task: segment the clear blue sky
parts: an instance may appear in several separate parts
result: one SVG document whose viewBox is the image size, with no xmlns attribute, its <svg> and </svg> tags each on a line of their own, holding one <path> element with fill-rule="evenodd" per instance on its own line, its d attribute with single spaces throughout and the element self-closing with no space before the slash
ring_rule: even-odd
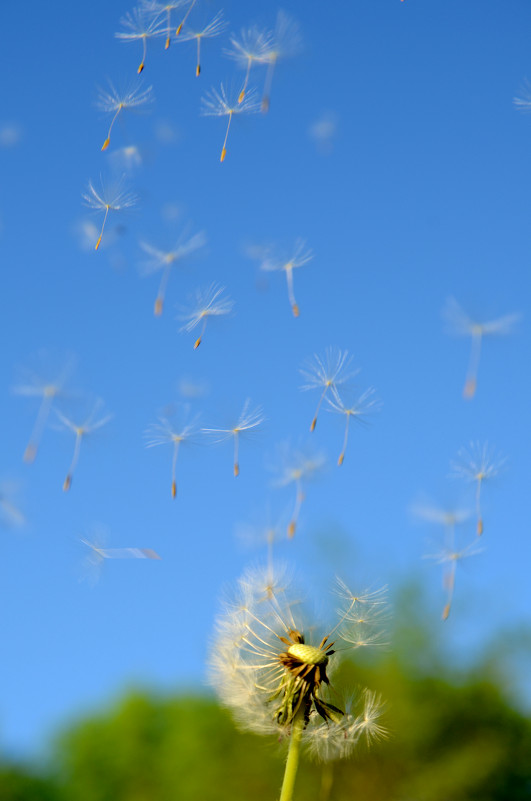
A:
<svg viewBox="0 0 531 801">
<path fill-rule="evenodd" d="M 222 589 L 263 551 L 242 548 L 235 535 L 238 526 L 289 510 L 293 488 L 275 489 L 273 470 L 281 442 L 326 452 L 329 466 L 308 486 L 296 538 L 277 549 L 309 581 L 319 607 L 336 572 L 355 586 L 389 584 L 392 590 L 408 577 L 420 577 L 432 600 L 433 638 L 447 637 L 456 662 L 470 659 L 495 631 L 529 622 L 529 378 L 531 121 L 512 104 L 531 76 L 531 6 L 523 0 L 381 0 L 332 3 L 285 2 L 283 9 L 299 23 L 303 46 L 297 55 L 277 63 L 269 113 L 233 117 L 225 163 L 218 161 L 227 119 L 200 115 L 202 95 L 222 82 L 239 87 L 245 73 L 223 54 L 231 35 L 252 24 L 273 28 L 277 9 L 272 3 L 199 2 L 188 20 L 195 27 L 223 8 L 227 32 L 203 43 L 202 74 L 196 79 L 194 43 L 150 41 L 143 80 L 156 97 L 148 113 L 118 118 L 106 153 L 100 151 L 111 118 L 94 108 L 99 86 L 136 84 L 141 47 L 114 38 L 130 5 L 116 0 L 87 3 L 5 5 L 0 13 L 4 70 L 0 122 L 1 403 L 0 480 L 17 484 L 25 525 L 2 528 L 0 743 L 11 753 L 31 753 L 59 726 L 139 684 L 164 691 L 202 687 L 208 642 Z M 441 568 L 421 558 L 442 545 L 442 529 L 413 519 L 414 503 L 473 505 L 473 488 L 449 479 L 450 463 L 469 441 L 487 442 L 508 459 L 504 471 L 484 488 L 484 553 L 458 566 L 454 609 L 444 625 Z M 34 464 L 21 460 L 37 413 L 39 400 L 12 394 L 24 369 L 38 363 L 41 348 L 50 363 L 76 354 L 69 401 L 56 407 L 69 415 L 78 395 L 99 395 L 114 418 L 83 444 L 71 490 L 61 491 L 75 442 L 72 434 L 56 430 L 60 418 L 52 411 Z M 178 403 L 183 378 L 205 389 L 191 404 L 204 427 L 222 427 L 239 413 L 246 398 L 263 407 L 267 420 L 254 438 L 241 442 L 240 477 L 233 478 L 231 443 L 184 448 L 178 461 L 178 498 L 171 501 L 171 446 L 146 449 L 143 432 L 167 406 Z M 360 392 L 373 385 L 383 406 L 366 427 L 353 425 L 344 465 L 335 466 L 343 435 L 341 418 L 323 410 L 314 434 L 308 432 L 318 394 L 300 391 L 302 361 L 329 346 L 347 349 L 354 358 Z M 103 220 L 81 203 L 89 183 L 119 172 L 117 150 L 136 145 L 143 163 L 127 171 L 126 184 L 140 199 L 134 210 L 110 215 L 100 251 L 83 246 L 82 226 Z M 475 319 L 491 320 L 516 311 L 523 315 L 512 336 L 484 340 L 475 399 L 461 397 L 471 340 L 447 336 L 440 312 L 451 296 Z M 140 277 L 141 241 L 169 250 L 185 227 L 206 234 L 207 244 L 170 277 L 163 316 L 152 314 L 159 276 Z M 181 333 L 178 313 L 190 293 L 215 281 L 224 286 L 235 303 L 233 315 L 208 325 L 202 345 L 193 351 L 194 333 Z M 304 238 L 315 258 L 294 274 L 300 318 L 291 316 L 283 274 L 261 272 L 247 253 L 249 246 L 292 242 Z M 86 549 L 80 541 L 99 523 L 109 528 L 108 547 L 153 548 L 162 560 L 106 560 L 97 585 L 79 581 Z M 319 143 L 311 133 L 323 121 L 331 137 Z M 461 534 L 463 545 L 475 539 L 473 518 Z M 265 72 L 257 67 L 249 82 L 261 90 Z"/>
</svg>

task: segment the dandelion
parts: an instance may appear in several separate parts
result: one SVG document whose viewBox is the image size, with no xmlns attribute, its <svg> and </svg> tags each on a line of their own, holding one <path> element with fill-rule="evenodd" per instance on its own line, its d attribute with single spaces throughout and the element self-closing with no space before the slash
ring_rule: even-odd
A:
<svg viewBox="0 0 531 801">
<path fill-rule="evenodd" d="M 305 265 L 314 257 L 310 250 L 305 250 L 305 242 L 297 239 L 294 249 L 289 257 L 271 255 L 269 251 L 266 251 L 260 265 L 260 269 L 267 271 L 284 271 L 286 275 L 288 297 L 294 317 L 298 317 L 300 313 L 299 308 L 294 295 L 293 282 L 293 271 L 298 268 Z"/>
<path fill-rule="evenodd" d="M 207 322 L 210 317 L 215 317 L 227 315 L 231 312 L 234 304 L 232 300 L 228 298 L 221 298 L 226 289 L 214 283 L 204 290 L 197 290 L 193 307 L 188 310 L 183 312 L 182 319 L 186 321 L 185 325 L 180 330 L 190 332 L 198 325 L 202 323 L 202 327 L 199 337 L 195 340 L 194 349 L 197 349 L 201 343 L 205 332 Z"/>
<path fill-rule="evenodd" d="M 123 191 L 120 184 L 107 186 L 102 183 L 102 189 L 98 192 L 93 185 L 89 180 L 88 192 L 82 195 L 86 206 L 93 209 L 104 212 L 104 217 L 97 241 L 94 249 L 98 250 L 101 243 L 109 211 L 121 211 L 137 204 L 137 198 L 133 193 L 129 192 Z"/>
<path fill-rule="evenodd" d="M 449 298 L 443 311 L 443 315 L 447 322 L 449 332 L 459 336 L 471 336 L 471 348 L 469 362 L 463 394 L 465 398 L 470 399 L 476 394 L 477 378 L 482 340 L 484 336 L 497 335 L 506 335 L 511 333 L 516 322 L 520 319 L 520 315 L 516 313 L 511 314 L 486 322 L 478 322 L 473 320 L 467 315 L 454 298 Z"/>
<path fill-rule="evenodd" d="M 196 40 L 197 53 L 196 74 L 197 78 L 199 76 L 201 71 L 200 58 L 201 52 L 200 48 L 202 39 L 215 37 L 225 30 L 226 26 L 226 22 L 222 18 L 222 12 L 218 12 L 214 18 L 202 30 L 193 30 L 185 31 L 181 38 L 181 42 Z"/>
<path fill-rule="evenodd" d="M 164 32 L 158 19 L 149 14 L 146 8 L 138 7 L 129 12 L 121 19 L 121 24 L 125 30 L 115 33 L 116 38 L 126 42 L 142 41 L 142 58 L 137 70 L 138 75 L 143 71 L 145 64 L 147 49 L 147 39 L 162 36 Z"/>
<path fill-rule="evenodd" d="M 333 388 L 332 393 L 332 397 L 327 397 L 327 401 L 331 411 L 345 415 L 345 428 L 342 449 L 338 459 L 339 467 L 343 464 L 348 441 L 350 419 L 353 418 L 360 423 L 366 423 L 365 418 L 367 414 L 378 411 L 380 407 L 380 403 L 375 397 L 375 390 L 371 387 L 358 397 L 348 402 L 341 398 L 337 389 Z"/>
<path fill-rule="evenodd" d="M 222 83 L 219 92 L 212 88 L 202 100 L 202 114 L 205 116 L 227 116 L 228 119 L 226 131 L 220 157 L 221 162 L 225 161 L 227 143 L 229 131 L 233 115 L 244 113 L 254 113 L 259 111 L 259 106 L 255 99 L 255 94 L 254 90 L 250 91 L 247 95 L 241 102 L 228 96 L 227 91 Z"/>
<path fill-rule="evenodd" d="M 159 445 L 171 444 L 173 449 L 172 464 L 172 474 L 171 493 L 173 499 L 177 494 L 176 471 L 177 460 L 180 448 L 184 444 L 193 444 L 197 431 L 197 425 L 198 415 L 188 422 L 176 422 L 170 421 L 166 416 L 160 416 L 158 422 L 149 426 L 145 433 L 147 441 L 145 446 L 152 447 Z M 188 409 L 185 409 L 184 417 L 188 417 Z"/>
<path fill-rule="evenodd" d="M 49 414 L 56 399 L 64 395 L 66 383 L 73 369 L 74 363 L 73 357 L 69 356 L 61 366 L 52 370 L 45 368 L 44 373 L 25 370 L 23 374 L 23 383 L 16 385 L 12 391 L 16 394 L 28 397 L 36 397 L 41 399 L 39 408 L 32 432 L 24 453 L 24 461 L 32 463 L 35 459 L 38 448 Z M 47 360 L 42 353 L 39 360 L 43 362 Z"/>
<path fill-rule="evenodd" d="M 349 756 L 363 735 L 370 741 L 382 738 L 386 733 L 380 722 L 381 699 L 369 690 L 364 690 L 358 699 L 359 711 L 342 704 L 341 708 L 328 676 L 340 660 L 340 655 L 379 641 L 387 610 L 384 590 L 357 595 L 352 594 L 346 585 L 338 581 L 337 590 L 339 597 L 338 620 L 334 625 L 317 633 L 320 628 L 306 615 L 284 572 L 269 569 L 248 571 L 239 581 L 236 597 L 228 603 L 217 621 L 217 629 L 210 656 L 210 679 L 224 704 L 230 708 L 241 728 L 262 734 L 271 734 L 290 742 L 280 801 L 292 801 L 301 745 L 321 760 Z"/>
<path fill-rule="evenodd" d="M 490 451 L 487 443 L 482 445 L 478 443 L 471 443 L 469 450 L 461 449 L 458 454 L 459 461 L 452 464 L 454 475 L 476 484 L 475 503 L 476 503 L 477 531 L 478 536 L 482 535 L 484 526 L 481 508 L 481 490 L 484 482 L 496 476 L 505 463 L 507 459 L 498 457 Z"/>
<path fill-rule="evenodd" d="M 323 454 L 308 452 L 302 449 L 293 449 L 286 444 L 280 447 L 280 475 L 275 483 L 279 488 L 295 484 L 295 500 L 287 530 L 287 534 L 290 539 L 294 536 L 298 523 L 302 504 L 306 497 L 305 487 L 307 482 L 323 468 L 326 460 Z"/>
<path fill-rule="evenodd" d="M 127 547 L 117 548 L 112 548 L 104 547 L 108 535 L 105 529 L 100 526 L 95 526 L 91 539 L 80 538 L 80 542 L 90 550 L 85 559 L 85 572 L 90 579 L 92 584 L 96 583 L 104 563 L 105 559 L 142 559 L 159 560 L 161 558 L 155 550 L 148 548 Z"/>
<path fill-rule="evenodd" d="M 314 431 L 317 421 L 317 417 L 323 401 L 330 390 L 336 390 L 338 386 L 345 383 L 359 371 L 348 372 L 352 358 L 348 355 L 348 351 L 343 351 L 338 348 L 328 347 L 325 352 L 324 357 L 316 354 L 303 365 L 300 371 L 307 383 L 301 387 L 302 391 L 317 389 L 321 391 L 316 410 L 310 426 L 310 431 Z"/>
<path fill-rule="evenodd" d="M 225 54 L 237 62 L 242 67 L 246 70 L 244 82 L 243 86 L 238 97 L 239 104 L 244 100 L 246 93 L 251 70 L 253 64 L 266 64 L 269 59 L 269 55 L 273 47 L 273 41 L 272 34 L 261 30 L 256 27 L 250 27 L 241 31 L 239 39 L 232 35 L 230 41 L 232 48 L 225 50 Z"/>
<path fill-rule="evenodd" d="M 113 115 L 111 121 L 106 138 L 100 150 L 104 151 L 109 147 L 111 134 L 114 124 L 120 113 L 130 109 L 136 109 L 147 105 L 153 101 L 152 87 L 142 88 L 143 87 L 130 88 L 120 93 L 109 81 L 109 91 L 101 90 L 96 103 L 97 108 L 102 111 Z"/>
<path fill-rule="evenodd" d="M 220 428 L 206 428 L 202 429 L 204 433 L 216 435 L 216 442 L 222 442 L 233 438 L 234 444 L 234 458 L 233 469 L 235 478 L 240 474 L 239 457 L 239 445 L 240 437 L 257 428 L 264 422 L 265 419 L 260 406 L 250 410 L 250 399 L 246 399 L 243 408 L 234 426 L 226 429 Z"/>
<path fill-rule="evenodd" d="M 298 24 L 282 10 L 278 12 L 276 24 L 271 43 L 269 45 L 264 56 L 265 61 L 268 65 L 263 93 L 261 108 L 264 113 L 268 111 L 270 106 L 270 98 L 272 81 L 274 72 L 277 62 L 281 59 L 294 56 L 300 51 L 301 45 L 301 39 Z"/>
<path fill-rule="evenodd" d="M 75 437 L 74 451 L 69 469 L 63 484 L 63 491 L 68 491 L 72 485 L 73 474 L 79 458 L 81 444 L 82 440 L 104 426 L 111 418 L 110 414 L 99 416 L 103 408 L 103 400 L 97 399 L 92 405 L 88 413 L 81 422 L 73 420 L 58 410 L 55 411 L 61 423 L 61 427 L 74 433 Z"/>
<path fill-rule="evenodd" d="M 141 242 L 140 246 L 149 258 L 144 264 L 142 271 L 145 275 L 154 273 L 160 270 L 162 274 L 154 307 L 154 314 L 159 317 L 162 313 L 167 285 L 172 267 L 179 265 L 193 252 L 204 246 L 206 240 L 204 233 L 200 232 L 189 238 L 181 236 L 172 249 L 168 251 L 161 250 L 145 242 Z"/>
<path fill-rule="evenodd" d="M 463 559 L 480 553 L 481 549 L 477 547 L 477 543 L 473 542 L 459 551 L 452 547 L 445 547 L 438 553 L 427 555 L 426 558 L 434 559 L 438 564 L 444 565 L 443 580 L 443 586 L 446 590 L 447 594 L 447 600 L 443 610 L 442 619 L 446 620 L 449 616 L 451 609 L 454 594 L 457 563 Z"/>
<path fill-rule="evenodd" d="M 165 29 L 166 33 L 165 47 L 166 51 L 170 47 L 172 23 L 171 19 L 172 11 L 186 4 L 186 0 L 173 0 L 173 2 L 157 2 L 157 0 L 152 0 L 149 2 L 145 2 L 144 5 L 148 12 L 154 15 L 155 21 L 158 21 L 163 14 L 166 18 L 166 25 Z"/>
</svg>

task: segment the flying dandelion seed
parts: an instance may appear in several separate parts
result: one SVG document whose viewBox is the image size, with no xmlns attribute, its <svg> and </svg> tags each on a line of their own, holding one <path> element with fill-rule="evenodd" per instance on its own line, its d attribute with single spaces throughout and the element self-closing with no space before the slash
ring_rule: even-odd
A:
<svg viewBox="0 0 531 801">
<path fill-rule="evenodd" d="M 117 212 L 135 206 L 138 201 L 137 197 L 133 193 L 122 190 L 121 183 L 114 185 L 106 186 L 102 181 L 102 189 L 98 192 L 89 180 L 88 188 L 88 192 L 83 194 L 83 199 L 87 207 L 104 212 L 104 217 L 97 241 L 94 249 L 98 250 L 101 243 L 109 211 Z"/>
<path fill-rule="evenodd" d="M 506 335 L 511 333 L 521 316 L 518 312 L 504 316 L 491 321 L 481 323 L 473 320 L 467 315 L 454 298 L 449 298 L 443 310 L 443 316 L 446 320 L 449 333 L 459 336 L 471 336 L 471 348 L 465 384 L 463 394 L 465 398 L 470 399 L 475 395 L 477 384 L 477 376 L 479 365 L 482 340 L 484 336 Z"/>
<path fill-rule="evenodd" d="M 0 528 L 9 529 L 15 527 L 20 527 L 24 525 L 26 521 L 25 517 L 19 506 L 17 498 L 19 490 L 18 485 L 12 482 L 6 481 L 0 482 Z"/>
<path fill-rule="evenodd" d="M 311 358 L 307 360 L 300 369 L 300 371 L 307 383 L 300 388 L 304 391 L 317 389 L 321 392 L 315 413 L 310 426 L 310 431 L 314 431 L 317 422 L 317 418 L 323 401 L 329 391 L 336 390 L 339 385 L 343 385 L 360 370 L 349 371 L 352 360 L 347 351 L 343 351 L 338 348 L 328 347 L 323 356 L 316 354 Z"/>
<path fill-rule="evenodd" d="M 152 549 L 148 548 L 124 547 L 126 548 L 110 548 L 104 547 L 108 536 L 106 529 L 100 526 L 95 526 L 90 540 L 84 538 L 80 538 L 80 542 L 89 549 L 84 561 L 84 565 L 83 578 L 87 578 L 91 584 L 95 584 L 98 580 L 105 560 L 110 559 L 141 559 L 160 560 L 161 557 Z"/>
<path fill-rule="evenodd" d="M 103 400 L 97 399 L 92 405 L 88 414 L 84 417 L 82 421 L 78 422 L 68 417 L 57 409 L 56 413 L 63 429 L 73 432 L 75 436 L 74 452 L 69 469 L 63 484 L 63 491 L 68 491 L 71 487 L 74 471 L 78 463 L 81 445 L 82 440 L 102 427 L 111 419 L 112 415 L 108 414 L 99 417 L 103 408 Z"/>
<path fill-rule="evenodd" d="M 197 0 L 191 0 L 189 7 L 181 21 L 176 30 L 176 36 L 179 36 L 191 12 L 196 4 Z"/>
<path fill-rule="evenodd" d="M 381 739 L 386 733 L 380 722 L 381 699 L 365 688 L 358 698 L 359 710 L 336 706 L 336 695 L 330 684 L 329 674 L 340 661 L 340 655 L 362 647 L 382 643 L 382 627 L 388 615 L 384 589 L 355 596 L 342 581 L 337 582 L 336 592 L 340 599 L 336 624 L 316 634 L 319 628 L 305 612 L 284 571 L 267 569 L 250 570 L 239 580 L 237 592 L 217 620 L 217 629 L 210 655 L 210 680 L 224 705 L 230 709 L 241 728 L 260 734 L 270 734 L 289 742 L 289 752 L 280 800 L 291 801 L 301 745 L 316 757 L 324 760 L 350 756 L 363 735 L 369 742 Z"/>
<path fill-rule="evenodd" d="M 276 25 L 269 46 L 264 55 L 264 59 L 268 66 L 265 81 L 261 105 L 261 109 L 264 113 L 269 110 L 272 81 L 276 65 L 279 60 L 297 55 L 301 48 L 302 44 L 298 23 L 281 10 L 278 12 Z"/>
<path fill-rule="evenodd" d="M 305 242 L 297 239 L 294 249 L 289 257 L 283 256 L 276 256 L 267 251 L 260 264 L 260 269 L 267 271 L 284 271 L 286 276 L 288 297 L 294 317 L 298 317 L 300 313 L 299 307 L 294 296 L 293 279 L 293 271 L 296 269 L 305 265 L 314 257 L 310 250 L 305 250 Z"/>
<path fill-rule="evenodd" d="M 44 365 L 49 358 L 42 352 L 38 360 L 42 363 L 40 372 L 26 370 L 22 371 L 22 383 L 13 387 L 12 391 L 16 394 L 28 397 L 36 397 L 41 399 L 39 408 L 34 426 L 24 453 L 24 461 L 32 463 L 35 459 L 42 435 L 53 404 L 58 397 L 64 397 L 66 383 L 73 370 L 75 362 L 73 356 L 68 356 L 62 365 L 51 370 Z"/>
<path fill-rule="evenodd" d="M 197 415 L 187 423 L 188 409 L 185 409 L 183 415 L 185 422 L 181 422 L 170 420 L 163 416 L 159 417 L 159 422 L 149 426 L 145 433 L 147 441 L 146 447 L 153 447 L 158 445 L 171 444 L 173 449 L 172 464 L 172 473 L 171 494 L 174 500 L 177 494 L 176 469 L 178 456 L 181 446 L 196 443 L 198 434 L 197 423 L 199 416 Z"/>
<path fill-rule="evenodd" d="M 163 251 L 145 242 L 140 242 L 140 247 L 149 257 L 141 268 L 144 275 L 151 274 L 160 270 L 162 274 L 154 307 L 154 313 L 157 317 L 162 314 L 167 285 L 171 271 L 176 266 L 180 266 L 187 257 L 206 244 L 205 233 L 201 232 L 189 238 L 182 235 L 171 251 Z"/>
<path fill-rule="evenodd" d="M 222 11 L 218 13 L 202 30 L 186 30 L 180 38 L 181 42 L 196 40 L 197 55 L 196 68 L 195 74 L 198 78 L 201 72 L 201 41 L 206 38 L 214 38 L 223 32 L 226 28 L 227 24 L 223 19 Z"/>
<path fill-rule="evenodd" d="M 127 110 L 136 110 L 153 102 L 152 86 L 145 88 L 140 87 L 130 88 L 120 93 L 109 81 L 109 91 L 101 90 L 96 102 L 96 106 L 101 112 L 113 114 L 106 138 L 100 150 L 105 151 L 109 146 L 112 129 L 116 120 L 120 114 Z"/>
<path fill-rule="evenodd" d="M 155 19 L 144 7 L 138 7 L 129 12 L 121 19 L 121 25 L 125 30 L 116 33 L 115 37 L 125 42 L 131 42 L 142 41 L 142 58 L 136 72 L 139 74 L 144 70 L 147 51 L 147 39 L 165 36 L 165 31 L 157 16 Z"/>
<path fill-rule="evenodd" d="M 202 324 L 200 335 L 195 341 L 193 349 L 197 349 L 201 343 L 205 332 L 207 322 L 210 317 L 217 317 L 229 314 L 233 310 L 234 302 L 228 298 L 221 298 L 226 289 L 216 284 L 211 284 L 206 290 L 197 290 L 196 292 L 194 305 L 188 310 L 184 310 L 180 318 L 186 321 L 185 325 L 180 330 L 190 332 L 199 325 Z"/>
<path fill-rule="evenodd" d="M 346 401 L 342 399 L 337 389 L 333 387 L 332 392 L 332 397 L 326 397 L 330 412 L 331 411 L 345 415 L 345 427 L 343 443 L 341 452 L 338 458 L 338 465 L 341 466 L 344 460 L 348 441 L 350 419 L 353 418 L 359 423 L 366 423 L 365 419 L 368 414 L 378 411 L 381 407 L 381 403 L 375 396 L 375 390 L 371 387 L 358 397 L 352 400 Z"/>
<path fill-rule="evenodd" d="M 279 477 L 275 482 L 275 486 L 280 487 L 295 485 L 295 499 L 287 531 L 289 540 L 294 536 L 298 523 L 302 504 L 306 497 L 305 487 L 308 481 L 324 468 L 326 457 L 320 453 L 291 448 L 288 444 L 282 444 L 279 449 L 279 466 L 277 470 Z"/>
<path fill-rule="evenodd" d="M 230 37 L 231 48 L 224 51 L 227 56 L 237 62 L 239 66 L 246 70 L 243 86 L 238 97 L 238 103 L 242 103 L 245 97 L 250 76 L 251 69 L 253 65 L 264 65 L 268 63 L 269 56 L 273 48 L 273 35 L 256 27 L 251 27 L 243 30 L 242 28 L 239 39 L 234 36 Z"/>
<path fill-rule="evenodd" d="M 481 553 L 481 549 L 478 547 L 476 542 L 472 542 L 462 550 L 458 551 L 451 547 L 445 547 L 437 553 L 428 555 L 424 558 L 434 559 L 436 563 L 444 565 L 443 580 L 443 586 L 447 593 L 447 598 L 442 615 L 443 620 L 448 619 L 450 613 L 454 595 L 457 563 L 463 559 Z"/>
<path fill-rule="evenodd" d="M 459 461 L 452 463 L 453 475 L 476 484 L 475 503 L 476 503 L 477 531 L 478 536 L 482 536 L 484 527 L 481 509 L 481 492 L 483 483 L 495 477 L 506 462 L 506 458 L 500 458 L 490 451 L 487 443 L 482 445 L 478 442 L 470 444 L 469 450 L 461 449 L 458 454 Z"/>
<path fill-rule="evenodd" d="M 235 478 L 240 474 L 239 457 L 239 447 L 240 437 L 257 428 L 264 422 L 265 418 L 260 407 L 254 409 L 250 409 L 250 399 L 246 399 L 243 408 L 234 426 L 226 429 L 220 428 L 203 428 L 202 431 L 207 434 L 216 435 L 216 442 L 223 442 L 232 438 L 234 442 L 234 456 L 233 469 Z"/>
<path fill-rule="evenodd" d="M 225 161 L 228 136 L 233 116 L 238 114 L 247 113 L 257 113 L 259 110 L 259 105 L 256 100 L 255 90 L 250 90 L 241 102 L 236 98 L 229 97 L 223 84 L 221 84 L 219 93 L 212 88 L 202 100 L 202 114 L 205 116 L 227 116 L 228 119 L 226 131 L 220 157 L 221 162 Z"/>
<path fill-rule="evenodd" d="M 187 0 L 175 0 L 172 2 L 159 2 L 156 0 L 145 0 L 144 5 L 146 12 L 152 15 L 154 22 L 162 25 L 160 19 L 163 15 L 166 19 L 165 30 L 166 37 L 165 42 L 165 50 L 169 48 L 171 43 L 172 17 L 172 12 L 186 4 Z"/>
<path fill-rule="evenodd" d="M 268 570 L 273 570 L 273 549 L 276 544 L 286 539 L 286 515 L 282 514 L 281 516 L 273 517 L 268 507 L 256 523 L 251 523 L 239 524 L 236 529 L 236 537 L 243 547 L 248 548 L 261 548 L 265 546 L 267 550 L 267 560 Z"/>
</svg>

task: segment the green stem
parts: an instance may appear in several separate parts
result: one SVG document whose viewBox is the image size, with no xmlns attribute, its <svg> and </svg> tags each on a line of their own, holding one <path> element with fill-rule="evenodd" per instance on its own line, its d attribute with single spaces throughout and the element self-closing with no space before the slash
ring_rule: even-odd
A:
<svg viewBox="0 0 531 801">
<path fill-rule="evenodd" d="M 298 766 L 301 739 L 304 726 L 304 720 L 303 716 L 297 716 L 292 725 L 290 741 L 283 782 L 279 801 L 292 801 L 293 796 L 293 792 Z"/>
</svg>

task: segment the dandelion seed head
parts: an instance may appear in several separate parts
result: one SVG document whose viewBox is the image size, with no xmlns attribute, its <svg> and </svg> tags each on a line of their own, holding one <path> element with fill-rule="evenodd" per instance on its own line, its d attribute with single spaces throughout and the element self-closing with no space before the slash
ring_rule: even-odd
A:
<svg viewBox="0 0 531 801">
<path fill-rule="evenodd" d="M 348 617 L 357 602 L 343 583 L 340 587 L 345 603 L 338 621 L 324 636 L 316 634 L 321 627 L 309 624 L 303 605 L 286 571 L 270 567 L 249 570 L 239 581 L 236 595 L 226 603 L 224 613 L 218 618 L 216 635 L 211 649 L 210 678 L 224 704 L 231 709 L 241 727 L 258 733 L 288 736 L 292 724 L 298 715 L 304 718 L 303 742 L 313 754 L 324 760 L 348 755 L 362 734 L 369 740 L 382 736 L 384 731 L 379 722 L 380 703 L 378 697 L 366 691 L 360 695 L 361 710 L 354 715 L 349 705 L 342 709 L 331 702 L 329 672 L 340 657 L 338 652 L 352 649 L 351 637 L 346 636 L 355 623 Z M 384 606 L 383 594 L 379 592 L 361 594 L 370 616 L 374 606 Z"/>
</svg>

